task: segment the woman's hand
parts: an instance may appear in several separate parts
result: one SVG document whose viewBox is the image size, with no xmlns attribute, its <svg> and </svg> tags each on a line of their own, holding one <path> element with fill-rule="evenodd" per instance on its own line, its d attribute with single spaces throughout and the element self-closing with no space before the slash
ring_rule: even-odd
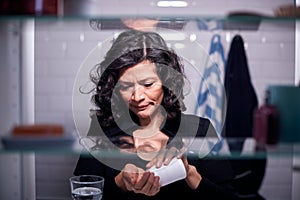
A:
<svg viewBox="0 0 300 200">
<path fill-rule="evenodd" d="M 202 177 L 198 172 L 196 168 L 192 165 L 189 165 L 187 158 L 185 153 L 186 149 L 182 148 L 179 150 L 175 147 L 170 147 L 172 148 L 162 150 L 159 154 L 146 165 L 147 168 L 151 168 L 152 166 L 156 166 L 156 168 L 160 168 L 163 165 L 168 165 L 172 159 L 176 157 L 182 159 L 183 162 L 186 170 L 187 175 L 185 179 L 187 183 L 191 189 L 196 189 L 200 183 L 202 179 Z"/>
<path fill-rule="evenodd" d="M 202 179 L 202 178 L 201 174 L 199 174 L 195 166 L 191 165 L 188 164 L 188 161 L 186 156 L 184 154 L 181 158 L 184 164 L 186 171 L 187 176 L 186 177 L 185 179 L 190 188 L 194 190 L 195 189 L 198 187 Z"/>
<path fill-rule="evenodd" d="M 168 149 L 166 149 L 166 148 L 159 151 L 159 152 L 151 161 L 147 163 L 146 168 L 148 169 L 155 165 L 156 168 L 160 168 L 163 165 L 168 165 L 171 161 L 171 160 L 176 157 L 180 159 L 184 152 L 183 148 L 180 150 L 179 151 L 176 147 L 172 147 Z"/>
<path fill-rule="evenodd" d="M 158 176 L 155 176 L 153 172 L 144 171 L 143 169 L 139 168 L 132 164 L 126 164 L 122 171 L 119 173 L 115 179 L 116 184 L 121 188 L 126 191 L 132 191 L 136 193 L 140 193 L 148 196 L 152 196 L 156 194 L 160 191 L 160 187 L 159 178 Z"/>
</svg>

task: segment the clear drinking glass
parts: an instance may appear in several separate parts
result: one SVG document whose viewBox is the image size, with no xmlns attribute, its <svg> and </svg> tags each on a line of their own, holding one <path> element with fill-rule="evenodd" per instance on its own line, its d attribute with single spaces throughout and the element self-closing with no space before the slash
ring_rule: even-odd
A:
<svg viewBox="0 0 300 200">
<path fill-rule="evenodd" d="M 79 176 L 74 176 L 70 178 L 71 192 L 73 200 L 100 200 L 102 199 L 104 184 L 104 178 L 100 176 L 92 175 L 81 175 Z"/>
</svg>

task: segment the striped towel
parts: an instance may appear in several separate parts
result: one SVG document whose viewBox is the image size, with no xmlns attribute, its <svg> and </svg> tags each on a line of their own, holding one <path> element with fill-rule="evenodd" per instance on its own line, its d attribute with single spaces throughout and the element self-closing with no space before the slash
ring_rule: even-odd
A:
<svg viewBox="0 0 300 200">
<path fill-rule="evenodd" d="M 197 104 L 195 107 L 194 113 L 199 116 L 208 118 L 216 130 L 220 140 L 217 142 L 213 142 L 210 144 L 213 153 L 217 153 L 221 149 L 223 140 L 222 139 L 223 115 L 223 102 L 225 91 L 224 86 L 224 82 L 225 60 L 223 47 L 221 42 L 221 38 L 219 34 L 214 34 L 211 40 L 211 44 L 208 57 L 200 84 L 197 100 Z"/>
</svg>

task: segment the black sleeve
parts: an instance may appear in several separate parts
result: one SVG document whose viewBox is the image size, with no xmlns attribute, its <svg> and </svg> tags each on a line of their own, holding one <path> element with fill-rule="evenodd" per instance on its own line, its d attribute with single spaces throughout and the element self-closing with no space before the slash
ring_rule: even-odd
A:
<svg viewBox="0 0 300 200">
<path fill-rule="evenodd" d="M 240 199 L 233 188 L 229 187 L 229 185 L 221 185 L 221 186 L 214 183 L 207 178 L 203 176 L 199 186 L 198 187 L 195 192 L 196 193 L 195 195 L 199 197 L 206 197 L 212 199 L 233 200 L 237 200 Z"/>
<path fill-rule="evenodd" d="M 230 200 L 239 199 L 238 194 L 236 190 L 232 185 L 232 181 L 234 180 L 234 173 L 229 161 L 225 159 L 213 159 L 206 158 L 202 159 L 195 160 L 197 159 L 188 160 L 190 164 L 195 166 L 202 177 L 202 179 L 198 187 L 194 192 L 195 197 L 206 197 L 212 199 L 220 199 L 224 200 L 226 199 Z"/>
<path fill-rule="evenodd" d="M 75 175 L 98 175 L 102 176 L 103 174 L 104 167 L 103 164 L 102 164 L 91 155 L 87 153 L 82 153 L 79 158 L 77 162 L 77 164 L 73 173 Z"/>
</svg>

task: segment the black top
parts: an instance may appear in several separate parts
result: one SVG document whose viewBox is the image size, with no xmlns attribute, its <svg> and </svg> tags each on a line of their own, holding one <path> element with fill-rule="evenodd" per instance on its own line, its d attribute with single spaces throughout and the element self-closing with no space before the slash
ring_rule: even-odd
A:
<svg viewBox="0 0 300 200">
<path fill-rule="evenodd" d="M 229 200 L 238 199 L 235 190 L 231 185 L 234 175 L 229 162 L 223 158 L 221 159 L 212 159 L 212 157 L 208 158 L 195 159 L 195 157 L 188 157 L 189 164 L 194 165 L 202 177 L 199 187 L 197 189 L 193 190 L 189 187 L 184 179 L 161 187 L 160 191 L 154 196 L 148 196 L 141 194 L 137 194 L 133 192 L 125 192 L 116 186 L 114 179 L 120 171 L 112 168 L 104 164 L 90 154 L 82 154 L 79 159 L 74 172 L 74 175 L 79 175 L 90 174 L 103 176 L 105 178 L 105 182 L 103 196 L 103 200 L 122 199 L 137 199 L 141 200 L 145 199 L 159 199 L 161 200 L 168 199 L 175 196 L 182 196 L 189 200 L 198 199 L 231 199 Z M 218 137 L 211 125 L 209 120 L 191 115 L 182 114 L 181 116 L 180 125 L 176 124 L 174 125 L 178 127 L 176 133 L 174 133 L 171 125 L 175 122 L 171 120 L 167 120 L 161 131 L 168 135 L 173 134 L 188 135 L 190 134 L 199 137 L 203 137 L 209 135 Z M 91 127 L 89 133 L 92 132 L 95 134 L 95 129 Z M 191 130 L 194 131 L 196 126 L 196 134 L 188 132 Z M 95 121 L 92 120 L 92 125 Z"/>
</svg>

